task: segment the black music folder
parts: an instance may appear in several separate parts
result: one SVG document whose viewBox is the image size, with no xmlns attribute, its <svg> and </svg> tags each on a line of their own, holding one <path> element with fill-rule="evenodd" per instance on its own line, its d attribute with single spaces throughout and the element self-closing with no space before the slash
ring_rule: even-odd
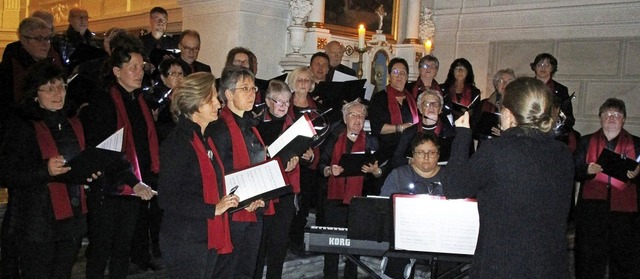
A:
<svg viewBox="0 0 640 279">
<path fill-rule="evenodd" d="M 603 169 L 603 173 L 622 181 L 628 181 L 629 179 L 627 176 L 627 171 L 632 171 L 638 166 L 638 162 L 621 154 L 619 154 L 611 150 L 605 148 L 603 150 L 598 158 L 596 163 L 600 165 Z"/>
<path fill-rule="evenodd" d="M 293 123 L 294 124 L 289 127 L 274 141 L 270 144 L 267 150 L 271 158 L 279 158 L 286 164 L 292 157 L 301 155 L 310 147 L 312 142 L 315 138 L 316 132 L 312 123 L 308 115 L 305 114 Z"/>
<path fill-rule="evenodd" d="M 288 75 L 287 73 L 286 73 L 279 76 L 277 76 L 268 80 L 260 79 L 256 78 L 255 80 L 255 84 L 263 94 L 264 95 L 265 94 L 270 82 L 273 80 L 279 80 L 285 82 L 286 79 Z"/>
<path fill-rule="evenodd" d="M 333 109 L 333 111 L 328 116 L 332 122 L 343 120 L 341 111 L 342 107 L 345 103 L 353 101 L 359 98 L 364 101 L 365 91 L 364 85 L 366 81 L 364 78 L 359 80 L 336 82 L 331 82 L 325 81 L 317 84 L 314 89 L 314 94 L 319 97 L 320 108 L 324 110 Z"/>
<path fill-rule="evenodd" d="M 379 242 L 390 242 L 392 226 L 391 201 L 388 197 L 374 196 L 376 197 L 354 197 L 351 201 L 349 208 L 348 227 L 347 238 L 352 239 L 367 240 Z"/>
<path fill-rule="evenodd" d="M 154 66 L 159 67 L 160 62 L 166 58 L 164 57 L 171 57 L 176 59 L 177 55 L 174 51 L 157 48 L 153 48 L 149 54 L 149 60 Z"/>
<path fill-rule="evenodd" d="M 487 136 L 494 136 L 492 132 L 492 128 L 499 128 L 500 124 L 500 114 L 498 113 L 487 112 L 483 111 L 480 116 L 477 126 L 474 128 L 479 134 Z"/>
<path fill-rule="evenodd" d="M 361 171 L 363 165 L 374 163 L 376 160 L 375 156 L 369 152 L 370 153 L 352 153 L 342 154 L 339 164 L 344 170 L 338 177 L 359 176 L 363 176 L 366 174 Z"/>
<path fill-rule="evenodd" d="M 448 107 L 454 119 L 455 120 L 456 120 L 463 115 L 464 115 L 465 112 L 470 111 L 470 108 L 471 107 L 460 104 L 461 103 L 452 102 Z"/>
<path fill-rule="evenodd" d="M 236 186 L 238 186 L 234 192 L 240 199 L 238 207 L 229 209 L 230 213 L 238 211 L 248 206 L 254 201 L 261 199 L 266 202 L 271 199 L 284 195 L 293 191 L 289 181 L 288 177 L 285 173 L 280 160 L 274 159 L 234 172 L 226 174 L 224 178 L 227 190 L 227 195 Z"/>
<path fill-rule="evenodd" d="M 95 147 L 87 147 L 79 154 L 67 162 L 65 165 L 71 167 L 71 170 L 66 173 L 60 175 L 55 179 L 68 183 L 79 184 L 83 184 L 87 183 L 86 179 L 91 177 L 91 175 L 98 172 L 102 172 L 113 162 L 121 157 L 123 153 L 119 152 Z"/>
</svg>

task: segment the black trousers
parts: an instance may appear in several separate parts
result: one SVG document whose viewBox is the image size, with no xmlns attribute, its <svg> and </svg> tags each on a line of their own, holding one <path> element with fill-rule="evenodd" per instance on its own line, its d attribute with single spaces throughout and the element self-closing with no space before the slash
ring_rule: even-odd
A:
<svg viewBox="0 0 640 279">
<path fill-rule="evenodd" d="M 165 252 L 163 257 L 166 261 L 168 278 L 202 278 L 211 279 L 220 277 L 213 277 L 214 270 L 218 256 L 216 249 L 208 249 L 208 242 L 202 242 L 185 241 L 181 239 L 177 239 L 161 233 L 160 238 L 162 247 Z"/>
<path fill-rule="evenodd" d="M 640 278 L 640 218 L 637 212 L 630 213 L 614 212 L 609 211 L 609 203 L 605 201 L 587 200 L 579 200 L 576 209 L 575 264 L 576 278 L 605 278 L 607 266 L 609 267 L 609 279 L 624 278 Z"/>
<path fill-rule="evenodd" d="M 342 203 L 342 200 L 328 200 L 325 204 L 325 218 L 326 226 L 335 227 L 347 227 L 348 223 L 349 205 Z M 335 279 L 339 278 L 338 274 L 339 254 L 334 254 L 328 253 L 324 255 L 324 267 L 323 271 L 325 279 Z M 357 266 L 352 261 L 346 261 L 345 265 L 344 276 L 345 279 L 357 278 Z"/>
<path fill-rule="evenodd" d="M 22 241 L 20 244 L 20 268 L 22 272 L 22 278 L 27 279 L 31 278 L 35 279 L 44 278 L 58 278 L 62 279 L 71 277 L 71 273 L 74 263 L 82 242 L 82 238 L 72 239 L 48 242 L 40 242 Z"/>
<path fill-rule="evenodd" d="M 309 169 L 308 166 L 302 166 L 300 172 L 300 181 L 301 187 L 298 199 L 299 201 L 299 210 L 295 214 L 291 223 L 290 236 L 291 241 L 302 248 L 304 237 L 305 229 L 307 222 L 307 218 L 309 215 L 311 208 L 315 208 L 317 213 L 319 211 L 318 200 L 319 182 L 322 179 L 317 175 L 316 170 Z M 318 213 L 315 217 L 318 218 Z"/>
<path fill-rule="evenodd" d="M 256 210 L 257 222 L 244 222 L 230 221 L 231 240 L 234 248 L 232 253 L 228 254 L 219 255 L 217 260 L 213 278 L 223 278 L 246 279 L 253 278 L 254 273 L 257 261 L 258 250 L 260 245 L 263 223 L 263 209 Z"/>
<path fill-rule="evenodd" d="M 136 227 L 131 246 L 131 258 L 133 263 L 141 265 L 148 265 L 151 260 L 151 253 L 150 249 L 152 244 L 154 250 L 159 249 L 159 234 L 163 211 L 159 208 L 157 196 L 148 201 L 140 200 L 138 216 L 136 223 Z"/>
<path fill-rule="evenodd" d="M 108 262 L 109 266 L 109 278 L 126 278 L 128 271 L 131 243 L 135 228 L 139 206 L 139 198 L 135 197 L 114 196 L 110 196 L 100 200 L 88 199 L 89 210 L 88 214 L 89 234 L 88 232 L 89 244 L 86 251 L 87 262 L 86 267 L 86 278 L 90 279 L 97 278 L 101 279 L 104 278 L 104 272 Z"/>
<path fill-rule="evenodd" d="M 9 201 L 7 204 L 6 210 L 3 217 L 2 226 L 0 229 L 0 278 L 5 279 L 20 278 L 19 261 L 18 252 L 19 254 L 19 249 L 18 245 L 20 242 L 19 234 L 17 230 L 17 223 L 12 213 L 13 207 L 11 196 L 12 189 L 9 189 Z"/>
<path fill-rule="evenodd" d="M 288 240 L 289 229 L 296 210 L 294 203 L 295 195 L 292 193 L 279 198 L 279 202 L 274 204 L 276 215 L 264 216 L 263 222 L 264 222 L 261 241 L 258 256 L 256 268 L 253 279 L 262 279 L 264 270 L 265 260 L 267 265 L 266 279 L 281 278 L 283 266 L 286 255 Z"/>
</svg>

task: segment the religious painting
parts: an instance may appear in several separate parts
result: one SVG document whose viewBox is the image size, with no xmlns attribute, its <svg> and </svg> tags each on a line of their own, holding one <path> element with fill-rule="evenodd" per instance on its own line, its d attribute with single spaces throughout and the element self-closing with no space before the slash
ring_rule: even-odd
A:
<svg viewBox="0 0 640 279">
<path fill-rule="evenodd" d="M 395 41 L 397 33 L 397 22 L 399 6 L 399 0 L 326 0 L 325 7 L 325 27 L 331 30 L 332 34 L 341 35 L 357 35 L 357 29 L 360 24 L 364 24 L 368 34 L 375 33 L 375 30 L 381 30 L 387 37 L 387 39 Z"/>
</svg>

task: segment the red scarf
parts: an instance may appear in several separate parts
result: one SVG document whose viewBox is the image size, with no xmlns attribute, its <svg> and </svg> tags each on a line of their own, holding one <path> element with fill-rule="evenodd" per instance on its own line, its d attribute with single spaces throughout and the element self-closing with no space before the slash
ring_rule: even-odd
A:
<svg viewBox="0 0 640 279">
<path fill-rule="evenodd" d="M 242 132 L 234 119 L 233 112 L 226 106 L 220 110 L 220 116 L 227 126 L 231 136 L 233 159 L 233 166 L 234 170 L 240 170 L 251 166 L 250 158 Z M 234 213 L 232 217 L 232 221 L 243 222 L 256 222 L 257 220 L 255 212 L 249 212 L 245 210 L 241 210 Z M 267 209 L 264 214 L 267 215 L 273 215 L 275 212 L 272 201 L 269 201 Z M 256 127 L 252 127 L 252 130 L 262 145 L 265 146 Z"/>
<path fill-rule="evenodd" d="M 202 179 L 204 202 L 214 206 L 220 201 L 220 194 L 218 189 L 216 173 L 208 156 L 206 148 L 195 131 L 191 143 L 197 155 Z M 230 231 L 228 213 L 226 212 L 221 215 L 217 216 L 212 219 L 207 219 L 208 237 L 208 249 L 216 249 L 218 254 L 228 254 L 232 252 L 233 248 Z M 218 153 L 211 139 L 207 137 L 207 143 L 210 149 L 213 153 L 218 165 L 222 168 L 223 165 L 218 155 Z M 221 190 L 226 194 L 226 187 L 223 183 Z M 224 171 L 221 172 L 224 176 Z"/>
<path fill-rule="evenodd" d="M 555 89 L 555 84 L 552 78 L 550 78 L 547 82 L 546 84 L 550 90 L 554 95 L 556 94 Z"/>
<path fill-rule="evenodd" d="M 638 212 L 637 203 L 636 186 L 631 182 L 624 182 L 609 176 L 603 173 L 597 173 L 594 179 L 586 181 L 583 187 L 583 199 L 607 200 L 607 184 L 611 184 L 611 195 L 610 210 L 622 212 Z M 596 162 L 600 153 L 606 146 L 607 139 L 601 129 L 591 136 L 588 149 L 586 156 L 586 163 Z M 629 158 L 636 158 L 637 152 L 634 147 L 632 136 L 627 131 L 623 129 L 619 135 L 617 144 L 614 151 L 620 154 L 624 154 Z"/>
<path fill-rule="evenodd" d="M 441 89 L 438 83 L 434 80 L 432 80 L 430 87 L 426 88 L 421 78 L 418 78 L 414 85 L 412 89 L 411 96 L 412 94 L 413 98 L 417 100 L 419 94 L 423 92 L 427 89 L 431 89 L 437 91 L 442 97 Z"/>
<path fill-rule="evenodd" d="M 132 129 L 121 94 L 116 85 L 109 90 L 116 109 L 117 119 L 117 130 L 124 128 L 124 142 L 123 151 L 127 159 L 132 165 L 134 173 L 139 180 L 142 181 L 141 171 L 138 162 L 133 135 Z M 151 160 L 151 171 L 155 173 L 159 173 L 159 145 L 154 121 L 149 109 L 141 94 L 139 94 L 137 99 L 143 114 L 147 128 L 147 135 Z M 121 194 L 125 195 L 133 193 L 132 186 L 125 185 L 125 189 Z"/>
<path fill-rule="evenodd" d="M 66 184 L 57 182 L 49 182 L 48 186 L 51 200 L 56 221 L 72 217 L 74 215 L 72 209 Z M 50 131 L 43 121 L 33 121 L 38 142 L 42 155 L 43 160 L 48 160 L 53 157 L 60 155 Z M 84 150 L 85 146 L 84 132 L 81 123 L 77 118 L 73 117 L 68 119 L 80 145 L 80 150 Z M 81 211 L 83 214 L 87 214 L 87 209 L 84 189 L 83 185 L 74 185 L 73 187 L 77 187 L 80 193 Z"/>
<path fill-rule="evenodd" d="M 350 204 L 350 201 L 353 197 L 362 195 L 362 191 L 364 179 L 364 176 L 339 177 L 331 176 L 329 177 L 327 199 L 342 199 L 344 204 Z M 347 153 L 347 140 L 348 142 L 347 131 L 341 133 L 336 143 L 335 143 L 332 155 L 331 166 L 335 165 L 339 165 L 340 159 L 343 154 Z M 364 152 L 366 145 L 365 132 L 360 132 L 353 145 L 350 153 L 359 152 Z"/>
<path fill-rule="evenodd" d="M 412 124 L 415 124 L 419 122 L 418 110 L 415 98 L 412 98 L 410 94 L 406 89 L 403 91 L 399 91 L 394 88 L 390 85 L 387 85 L 386 90 L 387 91 L 388 107 L 391 119 L 391 125 L 400 125 L 404 123 L 402 117 L 400 109 L 400 105 L 395 97 L 404 97 L 408 104 L 412 115 Z"/>
<path fill-rule="evenodd" d="M 458 94 L 455 92 L 455 85 L 452 85 L 450 92 L 452 93 L 452 97 L 451 99 L 455 102 L 467 107 L 470 106 L 472 101 L 473 101 L 472 97 L 472 92 L 471 87 L 465 85 L 464 89 L 462 93 Z"/>
</svg>

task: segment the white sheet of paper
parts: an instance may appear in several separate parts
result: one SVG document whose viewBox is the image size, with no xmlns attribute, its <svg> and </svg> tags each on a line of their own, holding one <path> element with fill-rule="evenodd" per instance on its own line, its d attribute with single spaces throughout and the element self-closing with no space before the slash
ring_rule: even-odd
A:
<svg viewBox="0 0 640 279">
<path fill-rule="evenodd" d="M 372 95 L 375 88 L 375 85 L 374 85 L 367 81 L 366 83 L 365 81 L 365 93 L 364 98 L 367 100 L 371 100 Z"/>
<path fill-rule="evenodd" d="M 240 198 L 240 202 L 250 198 L 284 186 L 286 185 L 280 166 L 277 160 L 271 160 L 269 162 L 259 165 L 237 172 L 225 175 L 225 181 L 227 190 L 227 194 L 234 186 L 238 186 L 238 187 L 234 194 Z"/>
<path fill-rule="evenodd" d="M 427 252 L 461 254 L 474 255 L 479 229 L 479 218 L 477 208 L 477 202 L 462 200 L 442 200 L 425 197 L 415 196 L 411 197 L 394 197 L 394 210 L 395 248 L 405 250 Z"/>
<path fill-rule="evenodd" d="M 299 135 L 311 138 L 316 134 L 315 130 L 309 119 L 306 114 L 302 117 L 301 117 L 282 133 L 268 148 L 268 153 L 271 157 L 279 153 L 278 152 Z"/>
<path fill-rule="evenodd" d="M 118 152 L 122 152 L 122 148 L 124 128 L 121 128 L 109 137 L 95 147 L 99 148 Z"/>
<path fill-rule="evenodd" d="M 334 73 L 332 81 L 335 82 L 339 82 L 348 81 L 357 80 L 357 77 L 346 74 L 342 72 L 336 70 Z"/>
</svg>

